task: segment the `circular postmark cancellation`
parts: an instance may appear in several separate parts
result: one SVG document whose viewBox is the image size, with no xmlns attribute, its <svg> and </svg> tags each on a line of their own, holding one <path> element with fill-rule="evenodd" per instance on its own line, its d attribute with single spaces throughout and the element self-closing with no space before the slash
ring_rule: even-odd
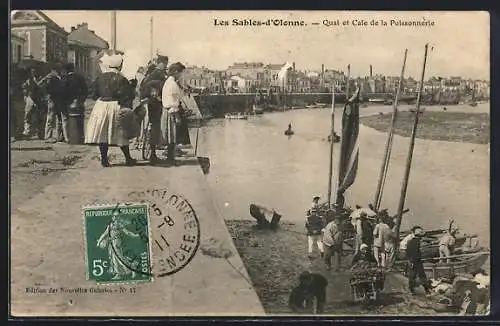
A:
<svg viewBox="0 0 500 326">
<path fill-rule="evenodd" d="M 135 273 L 157 277 L 162 277 L 174 274 L 186 267 L 194 257 L 200 245 L 200 227 L 198 218 L 193 208 L 187 199 L 178 194 L 172 193 L 165 189 L 151 189 L 143 191 L 136 191 L 129 193 L 128 197 L 134 202 L 148 203 L 149 209 L 149 222 L 145 216 L 138 216 L 130 222 L 131 228 L 144 243 L 148 243 L 151 255 L 150 260 L 134 253 L 134 249 L 123 246 L 117 255 L 122 264 Z M 149 229 L 149 233 L 144 231 Z"/>
</svg>

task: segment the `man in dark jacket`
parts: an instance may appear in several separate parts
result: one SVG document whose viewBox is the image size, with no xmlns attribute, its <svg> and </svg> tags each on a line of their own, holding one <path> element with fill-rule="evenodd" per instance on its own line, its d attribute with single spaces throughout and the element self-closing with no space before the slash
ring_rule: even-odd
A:
<svg viewBox="0 0 500 326">
<path fill-rule="evenodd" d="M 306 271 L 299 276 L 299 285 L 292 290 L 289 299 L 289 307 L 295 312 L 302 312 L 323 313 L 326 300 L 326 289 L 328 285 L 328 280 L 320 274 L 314 273 L 310 273 Z M 314 299 L 316 299 L 316 307 L 313 306 Z"/>
<path fill-rule="evenodd" d="M 406 252 L 409 263 L 408 267 L 408 271 L 409 289 L 412 295 L 416 294 L 415 293 L 416 279 L 419 278 L 422 286 L 424 287 L 426 294 L 430 294 L 431 287 L 424 270 L 421 251 L 420 246 L 420 240 L 424 233 L 422 228 L 420 226 L 416 226 L 412 228 L 412 232 L 415 237 L 408 241 Z"/>
<path fill-rule="evenodd" d="M 88 95 L 88 87 L 85 78 L 80 74 L 75 71 L 75 67 L 73 63 L 67 63 L 63 65 L 62 72 L 62 83 L 63 87 L 62 106 L 58 117 L 59 119 L 59 141 L 69 142 L 68 125 L 68 117 L 71 110 L 74 110 L 83 112 L 86 99 Z"/>
<path fill-rule="evenodd" d="M 38 77 L 34 68 L 29 70 L 27 78 L 22 85 L 24 100 L 25 107 L 24 109 L 25 113 L 24 118 L 24 126 L 23 137 L 30 137 L 37 134 L 40 139 L 43 139 L 43 135 L 41 131 L 42 130 L 41 115 L 40 113 L 42 109 L 41 96 L 41 90 L 39 86 L 37 81 Z"/>
<path fill-rule="evenodd" d="M 162 112 L 163 110 L 161 100 L 161 93 L 163 86 L 163 84 L 167 78 L 166 72 L 168 63 L 168 57 L 166 56 L 158 55 L 157 62 L 155 66 L 149 64 L 146 74 L 139 87 L 140 99 L 148 99 L 147 106 L 148 104 L 148 120 L 151 125 L 151 140 L 150 138 L 151 153 L 150 162 L 153 163 L 159 160 L 156 154 L 156 149 L 162 143 L 161 120 Z"/>
<path fill-rule="evenodd" d="M 368 246 L 368 250 L 371 252 L 373 248 L 374 238 L 373 233 L 374 229 L 371 223 L 368 219 L 367 215 L 364 211 L 360 216 L 361 224 L 361 242 L 367 245 Z"/>
<path fill-rule="evenodd" d="M 312 255 L 314 243 L 316 243 L 320 252 L 321 257 L 323 257 L 324 253 L 322 238 L 322 230 L 324 226 L 323 220 L 316 208 L 311 208 L 313 209 L 308 210 L 306 220 L 306 224 L 305 224 L 307 232 L 308 240 L 308 257 L 310 258 L 314 257 Z"/>
</svg>

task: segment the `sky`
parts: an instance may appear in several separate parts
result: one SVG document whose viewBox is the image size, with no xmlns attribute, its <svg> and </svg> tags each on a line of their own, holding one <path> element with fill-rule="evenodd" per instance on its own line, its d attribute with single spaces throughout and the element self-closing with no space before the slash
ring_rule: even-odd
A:
<svg viewBox="0 0 500 326">
<path fill-rule="evenodd" d="M 369 74 L 369 65 L 373 65 L 373 73 L 399 77 L 402 68 L 404 49 L 409 49 L 405 75 L 420 79 L 424 56 L 424 45 L 430 43 L 425 76 L 458 76 L 477 79 L 489 79 L 490 62 L 489 17 L 488 12 L 426 12 L 280 11 L 117 11 L 117 48 L 149 60 L 150 44 L 150 17 L 153 17 L 153 48 L 168 54 L 171 60 L 216 69 L 225 69 L 234 62 L 252 62 L 275 63 L 295 62 L 298 70 L 320 70 L 323 63 L 326 68 L 346 71 L 350 63 L 352 76 L 365 76 Z M 109 41 L 111 33 L 111 13 L 107 11 L 43 11 L 66 30 L 84 21 L 100 36 Z M 307 26 L 231 26 L 233 19 L 303 21 Z M 391 20 L 418 21 L 434 22 L 433 26 L 391 26 Z M 323 24 L 324 19 L 332 22 L 339 21 L 341 25 L 328 27 Z M 230 26 L 215 26 L 214 19 L 221 21 L 229 21 Z M 354 20 L 367 22 L 368 26 L 353 26 Z M 370 24 L 372 20 L 380 23 L 376 27 Z M 387 22 L 388 26 L 381 26 L 381 20 Z M 348 25 L 343 25 L 343 21 L 348 21 Z"/>
</svg>

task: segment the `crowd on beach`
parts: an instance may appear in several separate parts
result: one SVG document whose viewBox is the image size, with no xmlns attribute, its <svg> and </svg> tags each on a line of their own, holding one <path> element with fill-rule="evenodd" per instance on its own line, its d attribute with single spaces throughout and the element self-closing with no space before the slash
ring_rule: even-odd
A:
<svg viewBox="0 0 500 326">
<path fill-rule="evenodd" d="M 370 278 L 393 270 L 393 266 L 397 259 L 396 254 L 396 219 L 388 215 L 387 210 L 381 210 L 376 213 L 370 209 L 357 206 L 355 211 L 349 215 L 344 209 L 334 204 L 329 216 L 322 216 L 319 202 L 320 197 L 315 195 L 311 208 L 307 210 L 305 224 L 307 232 L 308 259 L 314 259 L 313 251 L 315 243 L 328 272 L 332 269 L 332 258 L 335 258 L 335 271 L 339 273 L 342 262 L 346 222 L 352 225 L 354 240 L 354 255 L 350 264 L 350 275 Z M 466 279 L 453 275 L 450 280 L 429 280 L 425 273 L 421 248 L 421 241 L 425 234 L 422 226 L 414 226 L 408 234 L 399 243 L 399 258 L 403 257 L 406 262 L 405 274 L 408 279 L 408 290 L 411 295 L 416 295 L 416 289 L 419 285 L 423 287 L 427 296 L 448 291 L 455 294 L 461 292 L 463 299 L 461 310 L 461 314 L 482 314 L 489 309 L 489 277 L 485 271 L 480 269 L 472 273 L 473 279 L 471 284 L 467 283 L 471 279 Z M 320 273 L 313 273 L 306 271 L 299 276 L 298 286 L 291 291 L 289 302 L 292 311 L 300 313 L 312 297 L 316 300 L 316 312 L 321 314 L 324 310 L 328 281 L 326 277 Z M 450 222 L 450 227 L 439 239 L 439 254 L 440 262 L 449 262 L 453 253 L 457 228 L 452 228 Z M 384 276 L 377 279 L 375 286 L 379 290 L 383 290 Z M 469 307 L 474 300 L 474 311 Z M 463 286 L 468 284 L 468 288 Z"/>
<path fill-rule="evenodd" d="M 30 74 L 22 84 L 25 109 L 22 139 L 31 139 L 34 135 L 50 143 L 61 142 L 70 143 L 70 134 L 78 131 L 69 130 L 69 117 L 72 112 L 84 115 L 86 98 L 91 97 L 95 102 L 90 113 L 83 137 L 85 144 L 99 146 L 102 167 L 111 167 L 108 155 L 109 147 L 116 146 L 120 148 L 125 158 L 126 165 L 131 166 L 138 162 L 130 155 L 130 145 L 133 140 L 139 141 L 145 129 L 149 127 L 150 136 L 148 141 L 151 148 L 150 163 L 154 164 L 162 161 L 157 154 L 157 150 L 164 149 L 165 163 L 169 165 L 175 165 L 175 157 L 184 153 L 180 148 L 190 144 L 187 122 L 187 118 L 191 112 L 182 102 L 182 98 L 189 93 L 189 88 L 183 86 L 182 79 L 185 67 L 180 61 L 169 65 L 168 56 L 158 53 L 156 58 L 150 61 L 145 68 L 140 67 L 134 79 L 129 79 L 121 73 L 124 61 L 123 54 L 110 50 L 102 54 L 99 64 L 101 72 L 88 88 L 85 77 L 78 73 L 72 63 L 58 64 L 53 65 L 49 74 L 39 80 L 34 68 L 30 70 Z"/>
</svg>

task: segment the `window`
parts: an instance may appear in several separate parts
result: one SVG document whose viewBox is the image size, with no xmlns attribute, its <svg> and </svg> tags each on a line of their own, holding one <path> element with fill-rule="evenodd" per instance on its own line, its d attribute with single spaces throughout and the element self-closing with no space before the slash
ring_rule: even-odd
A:
<svg viewBox="0 0 500 326">
<path fill-rule="evenodd" d="M 22 46 L 20 45 L 16 45 L 16 62 L 20 62 L 22 59 Z"/>
</svg>

